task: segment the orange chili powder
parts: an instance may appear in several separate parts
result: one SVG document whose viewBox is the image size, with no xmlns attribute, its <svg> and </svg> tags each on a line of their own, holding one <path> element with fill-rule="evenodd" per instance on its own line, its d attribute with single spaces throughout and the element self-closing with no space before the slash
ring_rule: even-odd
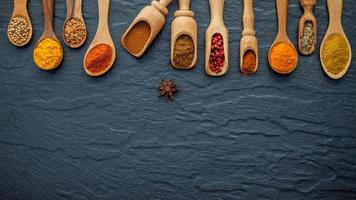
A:
<svg viewBox="0 0 356 200">
<path fill-rule="evenodd" d="M 283 42 L 279 43 L 278 43 L 272 47 L 270 54 L 270 63 L 273 69 L 274 69 L 279 72 L 283 73 L 287 73 L 291 71 L 295 66 L 297 61 L 297 55 L 294 49 L 290 44 Z"/>
<path fill-rule="evenodd" d="M 251 73 L 255 72 L 256 66 L 256 56 L 255 52 L 251 50 L 247 50 L 243 56 L 242 69 L 241 67 L 242 72 L 247 73 Z"/>
<path fill-rule="evenodd" d="M 85 60 L 85 65 L 86 69 L 93 73 L 98 73 L 104 71 L 111 64 L 112 58 L 112 51 L 113 53 L 111 46 L 110 46 L 106 44 L 99 44 L 95 46 L 88 52 L 88 53 Z"/>
</svg>

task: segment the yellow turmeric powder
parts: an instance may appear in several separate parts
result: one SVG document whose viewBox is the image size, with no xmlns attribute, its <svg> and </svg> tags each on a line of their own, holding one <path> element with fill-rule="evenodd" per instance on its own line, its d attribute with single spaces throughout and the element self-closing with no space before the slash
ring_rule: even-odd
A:
<svg viewBox="0 0 356 200">
<path fill-rule="evenodd" d="M 350 58 L 350 53 L 349 46 L 347 42 L 344 37 L 339 34 L 333 34 L 329 36 L 328 36 L 322 48 L 321 54 L 321 58 L 324 65 L 327 71 L 335 75 L 339 74 L 340 73 L 344 70 L 348 63 Z"/>
<path fill-rule="evenodd" d="M 297 61 L 297 55 L 294 48 L 289 44 L 284 42 L 280 42 L 282 43 L 278 43 L 272 47 L 270 54 L 270 63 L 273 69 L 280 73 L 287 73 L 291 72 L 296 65 Z"/>
<path fill-rule="evenodd" d="M 39 42 L 36 46 L 34 50 L 33 57 L 35 64 L 40 68 L 44 70 L 50 70 L 56 67 L 62 59 L 63 55 L 63 53 L 61 45 L 55 40 L 50 38 L 46 38 Z"/>
</svg>

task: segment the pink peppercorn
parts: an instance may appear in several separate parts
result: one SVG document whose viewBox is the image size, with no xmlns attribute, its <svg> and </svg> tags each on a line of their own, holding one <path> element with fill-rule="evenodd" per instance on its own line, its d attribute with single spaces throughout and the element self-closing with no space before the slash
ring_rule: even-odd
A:
<svg viewBox="0 0 356 200">
<path fill-rule="evenodd" d="M 224 64 L 225 57 L 224 53 L 223 38 L 221 34 L 219 33 L 215 33 L 212 38 L 211 43 L 211 50 L 209 60 L 209 64 L 210 68 L 213 72 L 217 74 L 221 72 Z"/>
</svg>

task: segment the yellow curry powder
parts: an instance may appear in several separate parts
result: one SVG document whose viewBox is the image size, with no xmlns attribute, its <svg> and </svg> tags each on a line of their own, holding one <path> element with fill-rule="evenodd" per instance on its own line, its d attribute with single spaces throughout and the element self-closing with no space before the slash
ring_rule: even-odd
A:
<svg viewBox="0 0 356 200">
<path fill-rule="evenodd" d="M 44 39 L 38 43 L 34 50 L 33 56 L 35 64 L 40 68 L 45 70 L 49 70 L 52 69 L 60 62 L 63 55 L 61 46 L 57 41 L 50 38 L 45 38 L 47 39 Z"/>
<path fill-rule="evenodd" d="M 283 42 L 279 43 L 278 43 L 272 47 L 270 55 L 270 59 L 271 65 L 273 68 L 279 72 L 283 73 L 287 73 L 291 71 L 295 66 L 297 61 L 297 55 L 294 49 L 290 44 Z"/>
<path fill-rule="evenodd" d="M 335 75 L 336 75 L 343 71 L 348 63 L 348 62 L 350 58 L 350 53 L 349 46 L 347 42 L 344 37 L 339 34 L 333 34 L 329 36 L 328 36 L 322 48 L 321 54 L 321 58 L 325 68 L 329 72 Z"/>
</svg>

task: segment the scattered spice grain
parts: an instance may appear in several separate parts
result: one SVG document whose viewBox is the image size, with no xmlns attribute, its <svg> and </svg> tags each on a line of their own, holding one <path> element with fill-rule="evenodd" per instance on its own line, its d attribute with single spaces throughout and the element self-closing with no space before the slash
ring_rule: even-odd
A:
<svg viewBox="0 0 356 200">
<path fill-rule="evenodd" d="M 107 44 L 102 43 L 95 46 L 89 51 L 85 59 L 85 68 L 92 73 L 99 73 L 104 71 L 108 68 L 111 63 L 112 59 L 112 55 L 113 51 L 111 47 Z"/>
<path fill-rule="evenodd" d="M 291 71 L 295 66 L 297 62 L 297 55 L 294 49 L 290 44 L 283 42 L 274 45 L 271 50 L 270 57 L 271 66 L 276 70 L 281 73 L 287 73 Z"/>
<path fill-rule="evenodd" d="M 193 40 L 189 35 L 183 34 L 178 37 L 175 43 L 173 53 L 173 61 L 176 67 L 183 69 L 189 68 L 192 65 L 195 53 L 194 44 Z"/>
<path fill-rule="evenodd" d="M 212 38 L 211 43 L 211 49 L 209 59 L 209 66 L 212 71 L 217 74 L 221 73 L 222 69 L 224 65 L 225 60 L 224 47 L 224 43 L 222 35 L 219 33 L 215 33 Z"/>
<path fill-rule="evenodd" d="M 242 67 L 241 69 L 243 73 L 254 73 L 256 70 L 256 56 L 255 52 L 251 50 L 247 50 L 244 54 L 243 56 L 243 60 Z"/>
<path fill-rule="evenodd" d="M 57 66 L 62 59 L 63 55 L 62 47 L 61 46 L 58 41 L 55 40 L 50 38 L 46 38 L 42 40 L 36 45 L 36 46 L 34 50 L 33 56 L 35 64 L 40 68 L 44 70 L 50 70 Z"/>
<path fill-rule="evenodd" d="M 151 35 L 151 28 L 149 24 L 145 21 L 140 21 L 134 25 L 129 31 L 125 37 L 123 41 L 124 45 L 131 54 L 137 54 L 141 52 L 147 43 Z"/>
<path fill-rule="evenodd" d="M 332 74 L 336 75 L 343 71 L 348 63 L 351 55 L 348 43 L 344 37 L 339 34 L 333 34 L 329 36 L 328 36 L 322 48 L 321 54 L 321 58 L 324 65 L 328 72 L 332 73 Z"/>
<path fill-rule="evenodd" d="M 305 54 L 309 54 L 311 50 L 315 44 L 315 35 L 313 27 L 313 23 L 309 21 L 306 21 L 303 28 L 303 32 L 301 38 L 301 53 Z"/>
<path fill-rule="evenodd" d="M 83 21 L 77 18 L 71 18 L 65 22 L 63 35 L 66 42 L 68 44 L 71 46 L 75 46 L 81 44 L 86 38 L 86 28 Z"/>
<path fill-rule="evenodd" d="M 20 46 L 25 44 L 29 39 L 30 35 L 30 26 L 26 18 L 25 18 L 21 16 L 17 16 L 15 17 L 14 17 L 10 20 L 8 28 L 8 32 L 9 40 L 13 43 Z"/>
</svg>

